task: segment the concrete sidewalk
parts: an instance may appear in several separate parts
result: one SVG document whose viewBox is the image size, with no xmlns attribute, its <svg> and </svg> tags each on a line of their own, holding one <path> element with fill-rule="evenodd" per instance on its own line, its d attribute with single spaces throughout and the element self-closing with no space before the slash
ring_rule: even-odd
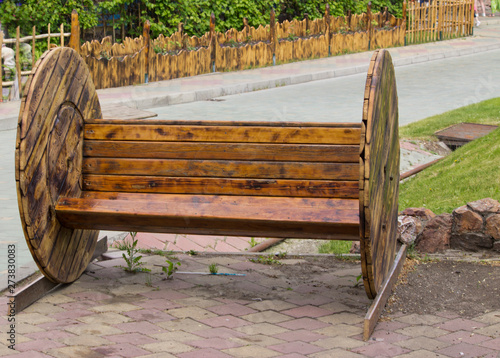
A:
<svg viewBox="0 0 500 358">
<path fill-rule="evenodd" d="M 358 53 L 313 60 L 296 62 L 282 65 L 235 72 L 218 72 L 197 76 L 125 87 L 97 90 L 102 107 L 108 104 L 120 104 L 139 109 L 145 109 L 205 100 L 218 97 L 302 83 L 311 81 L 345 76 L 367 72 L 369 61 L 372 55 L 373 51 Z M 474 27 L 474 36 L 458 39 L 389 49 L 396 67 L 418 63 L 473 54 L 493 50 L 500 49 L 500 18 L 496 17 L 481 18 L 481 27 Z M 16 128 L 20 101 L 0 103 L 0 130 L 12 129 Z"/>
</svg>

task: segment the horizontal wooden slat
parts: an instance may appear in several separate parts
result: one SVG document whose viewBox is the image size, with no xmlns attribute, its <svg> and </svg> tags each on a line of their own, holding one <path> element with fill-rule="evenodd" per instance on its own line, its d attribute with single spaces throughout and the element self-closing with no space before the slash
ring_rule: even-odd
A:
<svg viewBox="0 0 500 358">
<path fill-rule="evenodd" d="M 357 200 L 313 198 L 296 198 L 232 196 L 192 195 L 110 193 L 86 192 L 82 198 L 61 198 L 56 207 L 57 218 L 64 226 L 72 228 L 93 228 L 124 231 L 139 230 L 148 232 L 193 233 L 251 236 L 281 237 L 359 240 L 359 213 Z"/>
<path fill-rule="evenodd" d="M 219 142 L 242 143 L 285 143 L 308 144 L 343 144 L 360 145 L 360 126 L 354 127 L 276 127 L 254 126 L 212 126 L 178 125 L 156 125 L 140 124 L 136 125 L 114 124 L 85 124 L 85 140 L 100 140 L 163 141 Z"/>
<path fill-rule="evenodd" d="M 286 162 L 264 162 L 230 161 L 188 160 L 154 159 L 125 159 L 103 158 L 84 158 L 83 172 L 91 174 L 142 175 L 149 175 L 153 173 L 157 176 L 184 177 L 210 177 L 233 178 L 280 179 L 332 180 L 359 180 L 359 163 L 324 163 Z"/>
<path fill-rule="evenodd" d="M 208 127 L 212 126 L 251 127 L 259 126 L 260 127 L 279 127 L 277 128 L 294 127 L 298 128 L 307 127 L 336 128 L 360 128 L 360 122 L 346 122 L 342 123 L 324 122 L 308 122 L 258 121 L 230 121 L 204 120 L 200 121 L 188 120 L 169 120 L 154 118 L 146 120 L 141 119 L 105 118 L 92 118 L 85 121 L 86 124 L 98 124 L 129 125 L 134 126 L 147 124 L 148 125 L 172 125 L 203 126 Z"/>
<path fill-rule="evenodd" d="M 310 197 L 345 198 L 357 199 L 359 195 L 359 183 L 355 181 L 319 181 L 291 180 L 243 179 L 166 177 L 144 176 L 91 175 L 83 175 L 83 190 L 94 191 L 155 193 L 186 194 L 209 194 L 232 195 Z"/>
<path fill-rule="evenodd" d="M 316 162 L 345 162 L 357 163 L 359 159 L 359 145 L 314 145 L 292 144 L 243 144 L 237 143 L 177 142 L 113 141 L 103 141 L 89 140 L 85 142 L 83 152 L 84 156 L 97 157 L 126 158 L 177 159 L 205 159 L 261 161 L 293 161 Z"/>
</svg>

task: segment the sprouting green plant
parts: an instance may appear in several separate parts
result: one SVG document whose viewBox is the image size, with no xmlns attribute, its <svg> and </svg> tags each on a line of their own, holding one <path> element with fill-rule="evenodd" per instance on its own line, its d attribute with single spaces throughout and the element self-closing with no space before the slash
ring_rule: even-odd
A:
<svg viewBox="0 0 500 358">
<path fill-rule="evenodd" d="M 372 26 L 375 27 L 379 25 L 379 24 L 376 20 L 372 20 L 371 23 Z"/>
<path fill-rule="evenodd" d="M 162 270 L 167 276 L 166 280 L 167 279 L 171 279 L 172 278 L 174 273 L 178 268 L 178 266 L 181 266 L 181 263 L 177 261 L 178 262 L 174 262 L 167 259 L 166 262 L 169 265 L 166 267 L 162 267 Z"/>
<path fill-rule="evenodd" d="M 233 39 L 234 38 L 229 38 L 227 42 L 227 44 L 231 47 L 238 47 L 238 42 Z"/>
<path fill-rule="evenodd" d="M 294 41 L 298 39 L 299 38 L 295 35 L 296 34 L 290 33 L 287 38 L 290 41 Z"/>
<path fill-rule="evenodd" d="M 217 274 L 218 272 L 218 264 L 216 263 L 211 263 L 209 266 L 209 270 L 211 274 Z"/>
<path fill-rule="evenodd" d="M 354 287 L 358 287 L 361 283 L 362 274 L 360 274 L 360 275 L 356 277 L 356 284 L 355 282 Z"/>
<path fill-rule="evenodd" d="M 252 36 L 246 36 L 245 42 L 247 43 L 251 42 L 252 38 Z"/>
<path fill-rule="evenodd" d="M 138 241 L 139 240 L 135 239 L 137 232 L 130 232 L 131 242 L 125 239 L 121 245 L 119 246 L 120 250 L 124 249 L 128 254 L 122 253 L 122 256 L 127 264 L 127 267 L 121 267 L 125 270 L 131 272 L 149 272 L 152 270 L 145 268 L 141 267 L 144 263 L 140 261 L 143 255 L 136 255 L 139 253 L 139 249 L 136 248 Z"/>
<path fill-rule="evenodd" d="M 256 259 L 250 259 L 251 262 L 264 264 L 271 265 L 281 265 L 282 263 L 278 260 L 277 260 L 275 255 L 271 254 L 270 254 L 266 256 L 261 255 Z"/>
<path fill-rule="evenodd" d="M 258 245 L 258 242 L 254 239 L 256 238 L 252 237 L 251 238 L 249 242 L 250 247 L 252 248 Z"/>
<path fill-rule="evenodd" d="M 186 253 L 190 256 L 195 256 L 199 254 L 194 250 L 192 249 L 190 250 Z"/>
<path fill-rule="evenodd" d="M 276 254 L 276 257 L 279 259 L 285 259 L 287 256 L 287 252 L 280 252 Z"/>
</svg>

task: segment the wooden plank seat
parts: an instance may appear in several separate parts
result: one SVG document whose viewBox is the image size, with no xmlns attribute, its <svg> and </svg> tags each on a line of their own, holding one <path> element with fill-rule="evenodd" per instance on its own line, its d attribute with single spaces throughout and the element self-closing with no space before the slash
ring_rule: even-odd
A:
<svg viewBox="0 0 500 358">
<path fill-rule="evenodd" d="M 16 178 L 21 219 L 29 248 L 42 273 L 55 282 L 72 282 L 80 276 L 87 266 L 94 250 L 98 230 L 142 231 L 218 235 L 359 240 L 361 244 L 361 264 L 365 289 L 370 298 L 376 297 L 394 262 L 396 242 L 399 170 L 399 156 L 397 100 L 394 71 L 389 53 L 384 50 L 375 51 L 371 61 L 366 83 L 362 119 L 359 123 L 321 123 L 188 121 L 103 119 L 98 99 L 87 69 L 79 56 L 73 50 L 57 48 L 46 52 L 38 62 L 26 86 L 27 90 L 22 102 L 16 147 Z"/>
</svg>

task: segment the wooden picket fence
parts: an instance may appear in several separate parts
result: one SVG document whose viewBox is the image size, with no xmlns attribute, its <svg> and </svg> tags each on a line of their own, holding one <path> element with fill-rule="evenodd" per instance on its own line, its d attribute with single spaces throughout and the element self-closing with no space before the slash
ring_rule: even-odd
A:
<svg viewBox="0 0 500 358">
<path fill-rule="evenodd" d="M 397 19 L 386 11 L 372 14 L 369 6 L 365 14 L 330 17 L 328 5 L 323 17 L 315 20 L 296 20 L 277 23 L 272 10 L 270 24 L 256 28 L 250 26 L 245 18 L 242 31 L 231 29 L 223 33 L 215 32 L 215 18 L 212 14 L 209 32 L 200 37 L 188 37 L 180 24 L 177 32 L 168 37 L 162 35 L 151 41 L 148 21 L 144 26 L 143 36 L 135 39 L 126 38 L 121 44 L 113 44 L 110 37 L 97 41 L 87 42 L 80 46 L 80 28 L 76 11 L 72 13 L 71 33 L 63 33 L 63 26 L 58 34 L 50 34 L 50 26 L 46 35 L 35 35 L 35 27 L 32 36 L 20 38 L 18 31 L 16 39 L 4 40 L 0 31 L 0 43 L 16 43 L 16 72 L 26 76 L 31 71 L 21 71 L 19 61 L 19 44 L 31 40 L 33 52 L 35 40 L 43 38 L 50 38 L 60 37 L 60 44 L 64 47 L 64 38 L 70 36 L 68 45 L 78 51 L 85 60 L 97 89 L 117 87 L 198 75 L 215 71 L 231 71 L 336 55 L 438 40 L 470 35 L 473 27 L 473 0 L 433 0 L 428 6 L 410 2 L 408 6 L 404 3 L 402 19 Z M 2 83 L 0 67 L 0 86 L 12 86 L 12 81 Z M 17 77 L 22 92 L 21 75 Z"/>
<path fill-rule="evenodd" d="M 27 65 L 32 68 L 35 66 L 35 46 L 36 40 L 47 39 L 47 45 L 50 49 L 51 43 L 51 39 L 58 38 L 60 46 L 64 46 L 64 41 L 65 37 L 70 37 L 72 33 L 65 33 L 62 23 L 59 28 L 59 33 L 51 33 L 51 25 L 49 24 L 47 29 L 47 33 L 36 35 L 36 27 L 32 27 L 32 36 L 20 37 L 20 27 L 17 27 L 16 32 L 16 38 L 8 39 L 4 39 L 3 31 L 0 31 L 0 50 L 3 44 L 15 44 L 15 67 L 14 72 L 18 74 L 15 78 L 17 81 L 18 88 L 22 91 L 22 77 L 31 74 L 31 69 L 27 68 L 23 68 Z M 21 63 L 20 48 L 22 43 L 31 43 L 31 63 L 27 64 Z M 14 80 L 3 81 L 4 70 L 2 66 L 0 66 L 0 102 L 3 102 L 3 87 L 12 87 L 14 84 Z"/>
<path fill-rule="evenodd" d="M 474 22 L 474 0 L 432 0 L 434 1 L 421 4 L 415 1 L 410 2 L 406 13 L 407 17 L 406 44 L 411 44 L 443 40 L 471 35 L 473 30 Z"/>
</svg>

